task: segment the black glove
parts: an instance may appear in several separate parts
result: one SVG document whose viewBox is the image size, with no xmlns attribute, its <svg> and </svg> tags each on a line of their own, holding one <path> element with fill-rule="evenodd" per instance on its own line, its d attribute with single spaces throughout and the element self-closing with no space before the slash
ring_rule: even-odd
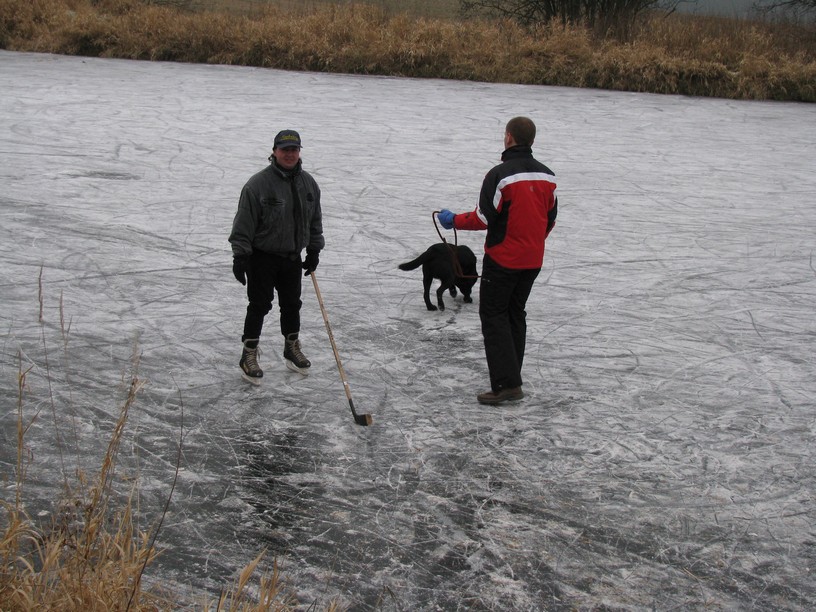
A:
<svg viewBox="0 0 816 612">
<path fill-rule="evenodd" d="M 233 265 L 233 273 L 235 277 L 242 285 L 246 285 L 246 274 L 249 263 L 249 255 L 241 255 L 239 256 L 234 256 Z"/>
<path fill-rule="evenodd" d="M 305 271 L 304 276 L 308 276 L 318 267 L 319 261 L 319 251 L 311 251 L 307 250 L 307 254 L 303 263 L 302 267 Z"/>
</svg>

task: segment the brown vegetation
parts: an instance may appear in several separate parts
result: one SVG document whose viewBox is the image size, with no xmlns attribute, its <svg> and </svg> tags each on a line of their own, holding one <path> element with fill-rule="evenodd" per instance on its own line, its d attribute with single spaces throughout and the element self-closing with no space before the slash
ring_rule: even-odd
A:
<svg viewBox="0 0 816 612">
<path fill-rule="evenodd" d="M 198 0 L 199 11 L 166 4 L 149 4 L 133 0 L 0 0 L 0 45 L 6 49 L 104 57 L 260 66 L 281 69 L 565 86 L 744 99 L 816 101 L 816 29 L 811 25 L 777 24 L 708 17 L 649 14 L 621 35 L 601 35 L 587 27 L 554 23 L 525 27 L 513 21 L 423 17 L 414 13 L 397 12 L 382 5 L 310 3 L 296 10 L 245 1 L 229 12 L 221 0 Z"/>
<path fill-rule="evenodd" d="M 81 472 L 75 472 L 75 483 L 67 473 L 63 475 L 63 495 L 45 520 L 33 519 L 27 511 L 26 486 L 26 475 L 35 455 L 27 445 L 26 434 L 41 416 L 41 402 L 27 405 L 32 368 L 24 369 L 22 355 L 18 372 L 16 428 L 17 454 L 14 474 L 0 474 L 3 481 L 12 484 L 13 500 L 0 500 L 0 608 L 5 612 L 48 610 L 64 612 L 83 612 L 87 610 L 126 610 L 154 612 L 199 606 L 203 610 L 254 612 L 267 611 L 284 612 L 296 609 L 295 599 L 282 586 L 276 563 L 269 570 L 262 570 L 263 550 L 239 572 L 232 587 L 223 590 L 216 602 L 203 595 L 198 602 L 181 602 L 172 585 L 162 584 L 148 588 L 143 587 L 144 572 L 160 553 L 159 540 L 161 520 L 148 532 L 138 529 L 139 516 L 132 502 L 138 496 L 138 478 L 128 484 L 126 477 L 117 474 L 117 461 L 130 410 L 144 384 L 138 375 L 138 347 L 134 347 L 133 374 L 125 381 L 124 400 L 112 424 L 113 430 L 97 476 L 89 479 Z M 68 337 L 60 301 L 60 328 L 63 342 L 67 343 Z M 50 389 L 52 372 L 46 364 L 46 386 Z M 259 573 L 259 583 L 251 587 L 250 580 Z M 63 432 L 55 432 L 58 443 L 63 439 Z M 338 605 L 330 603 L 328 611 L 338 610 Z M 50 409 L 57 410 L 52 396 Z M 42 286 L 40 282 L 40 301 L 42 305 Z M 43 334 L 43 351 L 47 353 Z"/>
</svg>

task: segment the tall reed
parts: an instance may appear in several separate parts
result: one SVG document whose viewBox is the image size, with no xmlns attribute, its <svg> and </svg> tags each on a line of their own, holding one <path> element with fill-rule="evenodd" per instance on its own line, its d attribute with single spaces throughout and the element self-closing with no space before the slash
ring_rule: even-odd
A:
<svg viewBox="0 0 816 612">
<path fill-rule="evenodd" d="M 35 520 L 26 510 L 27 505 L 41 500 L 28 499 L 27 492 L 29 470 L 38 454 L 28 447 L 27 436 L 33 426 L 42 416 L 41 401 L 29 406 L 28 397 L 33 377 L 44 371 L 45 384 L 50 390 L 54 373 L 49 362 L 44 327 L 41 337 L 44 368 L 27 364 L 22 352 L 18 353 L 16 430 L 17 452 L 13 475 L 0 475 L 13 484 L 13 499 L 0 500 L 0 608 L 5 612 L 40 610 L 64 611 L 109 610 L 157 611 L 199 606 L 202 610 L 287 612 L 295 609 L 295 599 L 283 587 L 276 562 L 270 571 L 261 566 L 266 552 L 262 551 L 239 572 L 234 584 L 223 590 L 216 601 L 202 595 L 195 601 L 182 602 L 171 584 L 162 584 L 160 579 L 149 589 L 143 588 L 142 579 L 146 569 L 159 555 L 161 520 L 154 526 L 152 534 L 139 529 L 133 501 L 138 495 L 138 479 L 128 485 L 117 474 L 116 467 L 129 416 L 146 382 L 139 377 L 139 347 L 134 345 L 130 375 L 126 379 L 125 397 L 115 416 L 111 437 L 101 458 L 98 474 L 90 479 L 80 471 L 75 472 L 76 480 L 71 482 L 62 465 L 63 481 L 51 483 L 53 490 L 63 493 L 47 521 Z M 60 296 L 60 330 L 63 344 L 67 350 L 69 333 Z M 39 321 L 42 326 L 44 296 L 41 270 L 38 280 Z M 60 431 L 55 431 L 57 450 L 62 454 Z M 334 612 L 339 607 L 332 601 L 327 609 Z M 175 475 L 181 455 L 180 441 Z M 252 583 L 260 573 L 258 587 Z"/>
</svg>

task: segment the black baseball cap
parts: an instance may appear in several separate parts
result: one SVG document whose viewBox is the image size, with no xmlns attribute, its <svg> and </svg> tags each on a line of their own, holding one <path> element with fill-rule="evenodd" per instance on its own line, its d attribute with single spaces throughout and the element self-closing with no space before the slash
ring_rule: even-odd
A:
<svg viewBox="0 0 816 612">
<path fill-rule="evenodd" d="M 273 148 L 285 148 L 294 147 L 301 148 L 301 139 L 299 133 L 293 130 L 282 130 L 275 136 Z"/>
</svg>

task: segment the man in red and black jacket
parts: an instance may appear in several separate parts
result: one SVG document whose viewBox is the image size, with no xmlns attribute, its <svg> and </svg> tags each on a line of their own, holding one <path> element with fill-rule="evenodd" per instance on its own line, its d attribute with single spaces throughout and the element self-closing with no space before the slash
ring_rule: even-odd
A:
<svg viewBox="0 0 816 612">
<path fill-rule="evenodd" d="M 483 182 L 478 207 L 472 212 L 456 214 L 446 209 L 437 214 L 441 225 L 447 229 L 474 230 L 487 230 L 480 288 L 480 302 L 479 311 L 491 386 L 491 390 L 477 395 L 479 403 L 492 405 L 523 398 L 521 373 L 526 341 L 526 303 L 543 263 L 545 240 L 554 227 L 557 213 L 556 181 L 552 171 L 533 157 L 532 150 L 536 129 L 534 122 L 527 117 L 515 117 L 506 126 L 502 162 L 487 173 Z"/>
</svg>

